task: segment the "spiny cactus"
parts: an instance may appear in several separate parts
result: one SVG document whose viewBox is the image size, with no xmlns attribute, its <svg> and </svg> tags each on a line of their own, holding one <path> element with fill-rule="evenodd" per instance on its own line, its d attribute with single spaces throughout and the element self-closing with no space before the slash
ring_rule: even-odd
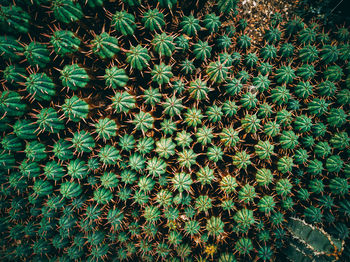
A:
<svg viewBox="0 0 350 262">
<path fill-rule="evenodd" d="M 26 12 L 19 6 L 13 5 L 9 5 L 7 6 L 5 5 L 0 7 L 0 28 L 5 31 L 16 34 L 19 33 L 28 33 L 30 25 L 30 15 Z"/>
<path fill-rule="evenodd" d="M 44 68 L 50 61 L 50 56 L 49 58 L 50 53 L 46 46 L 46 45 L 39 43 L 32 42 L 24 48 L 25 50 L 24 54 L 29 63 L 33 66 L 37 65 Z"/>
<path fill-rule="evenodd" d="M 107 32 L 104 32 L 99 35 L 94 36 L 96 37 L 91 41 L 92 49 L 92 51 L 96 54 L 98 54 L 102 59 L 109 58 L 113 58 L 119 51 L 118 40 L 114 37 L 110 36 Z"/>
<path fill-rule="evenodd" d="M 79 3 L 76 3 L 70 0 L 53 0 L 51 4 L 51 9 L 53 12 L 54 16 L 59 22 L 68 23 L 80 20 L 83 16 L 84 15 L 82 11 L 82 9 Z"/>
<path fill-rule="evenodd" d="M 344 247 L 344 242 L 333 237 L 327 233 L 321 228 L 314 227 L 303 220 L 293 217 L 291 217 L 287 225 L 287 229 L 291 235 L 290 239 L 288 241 L 288 247 L 284 253 L 289 261 L 302 261 L 306 259 L 312 261 L 310 260 L 327 261 L 336 261 L 341 253 Z"/>
<path fill-rule="evenodd" d="M 131 14 L 125 11 L 119 11 L 115 13 L 112 18 L 112 25 L 116 30 L 124 35 L 131 35 L 133 34 L 135 29 L 136 29 L 135 19 L 134 15 Z"/>
<path fill-rule="evenodd" d="M 21 101 L 21 97 L 17 92 L 13 91 L 2 91 L 0 97 L 0 111 L 3 115 L 14 116 L 22 116 L 25 112 L 27 107 L 26 104 Z"/>
<path fill-rule="evenodd" d="M 3 0 L 0 9 L 0 69 L 1 73 L 0 112 L 0 212 L 0 256 L 5 261 L 181 261 L 279 261 L 281 257 L 296 261 L 347 261 L 349 232 L 347 228 L 350 211 L 349 114 L 350 88 L 349 45 L 350 35 L 347 26 L 327 30 L 316 21 L 307 24 L 300 17 L 274 12 L 262 26 L 261 34 L 255 34 L 251 18 L 241 12 L 247 3 L 234 0 L 201 1 L 163 0 L 154 1 L 124 0 L 112 2 L 101 0 L 57 0 L 11 1 Z"/>
<path fill-rule="evenodd" d="M 62 85 L 75 91 L 79 88 L 82 88 L 86 86 L 90 79 L 89 78 L 85 69 L 76 64 L 72 64 L 74 65 L 66 65 L 60 73 L 61 73 L 60 81 L 61 80 L 62 81 Z"/>
<path fill-rule="evenodd" d="M 26 79 L 25 85 L 27 92 L 39 101 L 50 101 L 52 97 L 56 94 L 55 85 L 50 77 L 45 73 L 31 73 Z"/>
<path fill-rule="evenodd" d="M 74 52 L 78 51 L 81 41 L 80 39 L 75 36 L 74 32 L 67 30 L 58 30 L 54 32 L 53 33 L 50 39 L 50 43 L 51 43 L 54 49 L 55 53 L 56 53 L 61 56 L 63 56 L 74 53 Z"/>
</svg>

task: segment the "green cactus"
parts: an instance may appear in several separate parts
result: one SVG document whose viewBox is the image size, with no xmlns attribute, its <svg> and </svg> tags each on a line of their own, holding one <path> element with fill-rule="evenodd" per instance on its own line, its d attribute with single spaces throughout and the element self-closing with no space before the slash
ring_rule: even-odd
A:
<svg viewBox="0 0 350 262">
<path fill-rule="evenodd" d="M 27 106 L 26 104 L 21 101 L 21 97 L 17 92 L 13 91 L 4 91 L 0 93 L 0 113 L 4 115 L 13 116 L 21 116 L 26 112 Z"/>
<path fill-rule="evenodd" d="M 84 15 L 82 11 L 82 9 L 79 3 L 76 3 L 71 0 L 53 0 L 51 4 L 51 9 L 53 12 L 55 18 L 59 21 L 65 23 L 69 23 L 77 21 L 81 19 Z"/>
<path fill-rule="evenodd" d="M 1 56 L 5 59 L 9 59 L 14 61 L 19 60 L 24 49 L 23 47 L 17 39 L 11 36 L 0 36 L 0 52 Z"/>
<path fill-rule="evenodd" d="M 31 121 L 27 119 L 19 119 L 14 123 L 13 127 L 13 131 L 19 138 L 24 139 L 34 139 L 37 137 L 37 133 L 38 127 L 36 123 Z"/>
<path fill-rule="evenodd" d="M 210 63 L 207 68 L 206 72 L 211 80 L 217 83 L 221 83 L 222 82 L 227 78 L 228 68 L 219 60 L 220 61 L 212 62 Z"/>
<path fill-rule="evenodd" d="M 159 31 L 165 26 L 164 15 L 163 13 L 159 12 L 160 11 L 156 8 L 154 9 L 150 9 L 147 11 L 143 13 L 143 16 L 142 21 L 145 27 L 146 28 L 151 31 Z"/>
<path fill-rule="evenodd" d="M 60 73 L 61 73 L 60 79 L 62 82 L 63 86 L 73 90 L 77 90 L 79 88 L 85 88 L 90 79 L 85 69 L 81 67 L 77 64 L 73 64 L 71 65 L 66 65 Z"/>
<path fill-rule="evenodd" d="M 29 143 L 26 146 L 24 151 L 28 159 L 32 160 L 30 161 L 34 161 L 38 162 L 46 158 L 47 156 L 45 145 L 37 141 L 33 141 Z"/>
<path fill-rule="evenodd" d="M 156 34 L 153 39 L 151 43 L 153 45 L 154 51 L 158 53 L 161 56 L 171 56 L 173 51 L 175 50 L 175 46 L 173 42 L 173 40 L 174 40 L 172 36 L 169 36 L 165 33 L 161 33 L 163 34 Z"/>
<path fill-rule="evenodd" d="M 197 60 L 205 61 L 211 57 L 211 54 L 212 48 L 213 47 L 209 46 L 208 42 L 204 42 L 200 40 L 199 39 L 198 43 L 194 44 L 193 47 L 193 52 Z"/>
<path fill-rule="evenodd" d="M 350 84 L 349 47 L 350 33 L 346 25 L 326 27 L 315 17 L 311 23 L 286 6 L 283 15 L 272 2 L 265 8 L 259 2 L 254 8 L 254 19 L 247 14 L 249 3 L 235 0 L 200 1 L 156 0 L 122 0 L 115 3 L 102 0 L 33 0 L 2 0 L 0 10 L 0 65 L 2 89 L 0 93 L 0 256 L 5 261 L 159 261 L 276 261 L 282 258 L 293 261 L 347 261 L 349 236 L 347 224 L 350 213 L 349 190 L 350 156 L 349 118 Z M 273 12 L 262 19 L 260 14 L 264 8 Z M 255 28 L 257 24 L 264 28 L 260 31 Z"/>
<path fill-rule="evenodd" d="M 87 152 L 91 152 L 95 146 L 95 142 L 92 136 L 86 131 L 84 130 L 80 132 L 79 131 L 74 133 L 72 138 L 71 141 L 76 152 L 80 153 Z"/>
<path fill-rule="evenodd" d="M 26 12 L 19 6 L 12 5 L 6 6 L 5 5 L 0 7 L 0 28 L 5 31 L 17 34 L 17 33 L 21 33 L 23 34 L 28 33 L 30 26 L 30 15 Z"/>
<path fill-rule="evenodd" d="M 218 0 L 217 3 L 218 7 L 221 13 L 228 14 L 235 10 L 237 6 L 238 2 L 237 0 Z"/>
<path fill-rule="evenodd" d="M 288 247 L 283 254 L 286 254 L 288 260 L 293 261 L 302 261 L 306 259 L 316 259 L 320 261 L 331 261 L 337 257 L 339 252 L 342 248 L 343 243 L 333 237 L 327 233 L 321 228 L 314 227 L 308 224 L 304 221 L 297 218 L 291 217 L 288 223 L 287 228 L 293 238 L 290 237 L 288 241 Z"/>
<path fill-rule="evenodd" d="M 41 101 L 50 101 L 52 96 L 56 95 L 55 85 L 50 77 L 45 73 L 31 73 L 26 79 L 25 85 L 26 87 L 27 92 L 33 96 L 36 100 Z"/>
<path fill-rule="evenodd" d="M 52 151 L 55 157 L 60 160 L 69 160 L 73 158 L 73 156 L 72 143 L 63 139 L 59 139 L 53 146 L 53 147 Z"/>
<path fill-rule="evenodd" d="M 115 66 L 106 69 L 104 77 L 105 81 L 107 86 L 110 86 L 115 89 L 119 87 L 123 87 L 126 86 L 127 82 L 128 82 L 129 78 L 126 73 L 124 69 L 121 69 Z"/>
<path fill-rule="evenodd" d="M 52 35 L 50 41 L 56 53 L 61 56 L 64 56 L 77 52 L 81 43 L 81 39 L 77 38 L 73 32 L 66 30 L 56 30 Z"/>
<path fill-rule="evenodd" d="M 135 69 L 141 70 L 145 67 L 148 66 L 148 62 L 149 62 L 151 58 L 148 53 L 147 49 L 141 46 L 142 45 L 138 45 L 135 47 L 131 47 L 130 51 L 126 53 L 127 57 L 126 61 L 129 63 L 132 68 L 137 68 Z"/>
<path fill-rule="evenodd" d="M 96 132 L 98 136 L 104 140 L 109 140 L 111 137 L 116 136 L 117 127 L 116 123 L 112 120 L 108 118 L 103 118 L 105 119 L 100 119 L 95 125 Z"/>
<path fill-rule="evenodd" d="M 1 144 L 4 150 L 9 151 L 21 151 L 23 148 L 22 142 L 20 138 L 13 134 L 9 134 L 9 135 L 3 137 L 1 141 Z"/>
<path fill-rule="evenodd" d="M 64 113 L 65 117 L 69 119 L 74 122 L 78 122 L 83 119 L 86 119 L 88 115 L 89 111 L 89 106 L 85 101 L 81 99 L 76 96 L 72 96 L 72 97 L 65 99 L 65 103 L 62 105 L 62 109 Z"/>
<path fill-rule="evenodd" d="M 197 35 L 201 27 L 199 24 L 199 19 L 196 18 L 192 15 L 188 15 L 190 16 L 184 16 L 179 24 L 185 34 L 191 37 Z"/>
<path fill-rule="evenodd" d="M 118 53 L 120 49 L 118 45 L 118 41 L 117 38 L 111 36 L 106 32 L 104 32 L 99 35 L 96 35 L 94 39 L 91 41 L 92 49 L 93 53 L 97 54 L 100 58 L 104 59 L 108 58 L 112 58 Z"/>
<path fill-rule="evenodd" d="M 162 63 L 158 65 L 154 65 L 154 67 L 152 71 L 151 72 L 152 77 L 152 81 L 157 83 L 160 85 L 165 84 L 170 82 L 170 78 L 174 77 L 173 76 L 173 74 L 171 71 L 172 69 L 170 65 L 166 65 L 163 63 Z"/>
<path fill-rule="evenodd" d="M 39 127 L 41 131 L 46 131 L 50 133 L 57 133 L 64 129 L 65 127 L 62 120 L 58 117 L 56 110 L 50 107 L 48 108 L 44 108 L 36 115 L 37 119 L 36 123 Z"/>
<path fill-rule="evenodd" d="M 219 29 L 221 25 L 220 18 L 221 17 L 217 16 L 213 13 L 209 14 L 206 14 L 206 15 L 203 22 L 204 22 L 204 26 L 210 33 L 214 33 L 218 32 Z"/>
<path fill-rule="evenodd" d="M 112 25 L 116 30 L 124 35 L 132 35 L 136 29 L 135 18 L 133 15 L 125 11 L 118 11 L 113 15 L 112 20 Z"/>
<path fill-rule="evenodd" d="M 25 46 L 24 51 L 25 49 L 24 54 L 29 63 L 33 66 L 37 65 L 40 67 L 44 68 L 50 61 L 50 53 L 48 49 L 44 44 L 33 42 L 32 41 L 29 45 Z"/>
</svg>

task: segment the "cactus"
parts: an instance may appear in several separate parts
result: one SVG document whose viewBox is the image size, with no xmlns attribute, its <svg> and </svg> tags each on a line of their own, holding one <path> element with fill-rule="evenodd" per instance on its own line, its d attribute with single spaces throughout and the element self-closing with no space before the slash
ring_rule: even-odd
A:
<svg viewBox="0 0 350 262">
<path fill-rule="evenodd" d="M 5 261 L 182 261 L 278 261 L 285 258 L 294 261 L 347 261 L 349 232 L 347 226 L 350 213 L 349 113 L 350 87 L 349 45 L 350 33 L 346 25 L 327 28 L 315 18 L 310 24 L 289 9 L 282 13 L 277 9 L 261 23 L 262 30 L 256 32 L 255 26 L 261 10 L 261 2 L 255 9 L 258 13 L 254 20 L 246 14 L 248 1 L 226 0 L 195 1 L 173 0 L 122 0 L 115 3 L 102 0 L 77 1 L 73 0 L 15 0 L 11 2 L 3 0 L 0 9 L 0 65 L 2 89 L 0 93 L 0 256 Z"/>
<path fill-rule="evenodd" d="M 83 88 L 86 86 L 90 79 L 85 69 L 76 64 L 72 64 L 74 65 L 69 65 L 65 66 L 61 72 L 60 71 L 61 75 L 60 80 L 62 81 L 62 85 L 73 90 L 77 90 L 77 88 Z"/>
<path fill-rule="evenodd" d="M 221 25 L 220 18 L 221 17 L 217 16 L 213 13 L 212 14 L 208 14 L 205 16 L 204 23 L 205 28 L 211 33 L 216 33 L 219 29 Z"/>
<path fill-rule="evenodd" d="M 31 42 L 31 43 L 24 48 L 25 50 L 24 54 L 29 63 L 34 66 L 37 65 L 44 68 L 50 61 L 50 59 L 49 55 L 50 55 L 49 51 L 46 46 L 40 43 Z"/>
<path fill-rule="evenodd" d="M 2 91 L 0 97 L 0 111 L 3 115 L 14 116 L 22 116 L 25 112 L 27 108 L 26 104 L 22 102 L 21 101 L 21 97 L 17 92 L 13 91 Z"/>
<path fill-rule="evenodd" d="M 192 15 L 188 15 L 190 16 L 184 16 L 179 24 L 185 34 L 189 36 L 193 36 L 197 35 L 199 30 L 200 30 L 199 20 Z"/>
<path fill-rule="evenodd" d="M 118 40 L 114 37 L 110 36 L 108 33 L 104 32 L 99 35 L 96 35 L 94 39 L 91 41 L 92 49 L 93 52 L 103 59 L 109 58 L 113 58 L 119 51 Z"/>
<path fill-rule="evenodd" d="M 165 26 L 164 15 L 163 13 L 159 12 L 160 11 L 156 8 L 154 9 L 150 9 L 147 11 L 143 13 L 143 16 L 142 21 L 146 29 L 150 30 L 151 31 L 159 31 Z"/>
<path fill-rule="evenodd" d="M 20 84 L 24 82 L 26 77 L 27 77 L 26 70 L 23 68 L 19 66 L 15 65 L 8 65 L 3 72 L 3 76 L 6 81 L 11 84 L 19 86 Z"/>
<path fill-rule="evenodd" d="M 175 50 L 175 46 L 173 42 L 173 37 L 168 35 L 164 33 L 160 34 L 156 34 L 153 39 L 151 43 L 152 43 L 155 52 L 156 52 L 161 56 L 171 56 L 173 51 Z"/>
<path fill-rule="evenodd" d="M 59 139 L 53 146 L 53 147 L 52 151 L 55 157 L 59 160 L 69 160 L 73 158 L 73 156 L 72 143 L 69 142 L 63 139 Z"/>
<path fill-rule="evenodd" d="M 24 120 L 18 119 L 13 126 L 13 131 L 19 138 L 26 139 L 35 139 L 37 135 L 37 129 L 38 127 L 35 122 L 33 122 L 27 119 L 22 119 Z"/>
<path fill-rule="evenodd" d="M 19 60 L 23 51 L 23 47 L 17 39 L 11 36 L 0 36 L 0 52 L 1 56 L 5 59 L 13 60 L 14 61 Z"/>
<path fill-rule="evenodd" d="M 217 4 L 220 11 L 221 12 L 225 14 L 229 14 L 231 12 L 235 10 L 238 3 L 238 1 L 236 0 L 217 0 Z"/>
<path fill-rule="evenodd" d="M 76 96 L 73 96 L 70 98 L 65 99 L 65 103 L 62 105 L 62 109 L 66 117 L 74 122 L 78 122 L 82 119 L 86 119 L 89 112 L 89 106 L 85 101 L 81 99 Z"/>
<path fill-rule="evenodd" d="M 65 128 L 63 121 L 59 119 L 57 112 L 52 108 L 44 108 L 35 116 L 37 117 L 37 121 L 36 122 L 41 130 L 43 131 L 47 131 L 51 133 L 57 133 L 61 130 Z"/>
<path fill-rule="evenodd" d="M 37 100 L 40 101 L 48 101 L 52 99 L 50 98 L 56 94 L 55 85 L 50 77 L 45 73 L 34 73 L 29 75 L 26 79 L 25 85 L 28 92 L 30 94 Z"/>
<path fill-rule="evenodd" d="M 217 62 L 212 62 L 209 64 L 207 69 L 206 72 L 211 80 L 217 83 L 220 83 L 226 80 L 228 71 L 228 67 L 227 67 L 219 61 L 215 61 Z"/>
<path fill-rule="evenodd" d="M 107 86 L 110 86 L 115 89 L 119 87 L 123 87 L 126 86 L 127 82 L 128 82 L 129 78 L 126 74 L 126 73 L 124 69 L 121 69 L 115 66 L 106 69 L 104 77 L 105 81 Z"/>
<path fill-rule="evenodd" d="M 55 18 L 59 21 L 65 23 L 69 23 L 74 22 L 79 20 L 83 17 L 84 13 L 83 15 L 82 9 L 79 3 L 75 3 L 71 0 L 53 0 L 52 3 L 51 9 L 53 12 Z"/>
<path fill-rule="evenodd" d="M 99 120 L 98 123 L 95 124 L 96 132 L 98 135 L 98 137 L 100 137 L 104 140 L 108 140 L 112 138 L 110 137 L 116 136 L 117 125 L 116 124 L 114 121 L 108 118 L 104 118 Z"/>
<path fill-rule="evenodd" d="M 52 35 L 50 41 L 55 51 L 58 55 L 63 56 L 74 53 L 74 52 L 78 51 L 81 42 L 80 39 L 75 36 L 73 32 L 66 30 L 56 30 Z"/>
<path fill-rule="evenodd" d="M 22 148 L 22 143 L 21 139 L 16 136 L 17 135 L 11 134 L 6 136 L 1 140 L 1 144 L 4 150 L 9 151 L 20 151 Z"/>
<path fill-rule="evenodd" d="M 28 33 L 30 25 L 30 15 L 26 12 L 19 6 L 12 5 L 8 6 L 4 6 L 6 5 L 0 7 L 0 27 L 3 30 L 16 34 L 19 33 Z"/>
<path fill-rule="evenodd" d="M 165 84 L 170 82 L 170 78 L 174 77 L 173 76 L 173 74 L 171 71 L 171 66 L 167 65 L 166 65 L 163 63 L 162 63 L 158 65 L 154 65 L 154 67 L 152 71 L 151 72 L 152 77 L 152 81 L 157 83 L 160 85 Z"/>
<path fill-rule="evenodd" d="M 173 6 L 174 5 L 177 3 L 177 0 L 157 0 L 157 1 L 160 5 L 161 7 L 165 7 L 171 9 Z"/>
<path fill-rule="evenodd" d="M 194 44 L 193 47 L 193 52 L 196 58 L 197 59 L 203 61 L 204 61 L 210 58 L 212 49 L 213 48 L 209 46 L 208 42 L 199 40 L 198 43 Z"/>
<path fill-rule="evenodd" d="M 303 261 L 306 259 L 310 260 L 327 261 L 335 261 L 339 256 L 342 251 L 343 244 L 342 241 L 336 239 L 327 233 L 321 228 L 314 227 L 308 224 L 304 221 L 297 218 L 291 217 L 288 224 L 287 223 L 287 228 L 291 235 L 291 237 L 288 243 L 288 248 L 283 251 L 289 261 Z"/>
<path fill-rule="evenodd" d="M 113 16 L 112 21 L 112 25 L 116 30 L 124 35 L 131 35 L 133 34 L 135 29 L 136 29 L 135 18 L 132 14 L 128 13 L 125 11 L 119 11 L 121 12 L 116 12 Z"/>
<path fill-rule="evenodd" d="M 93 138 L 89 133 L 84 130 L 83 131 L 74 133 L 72 138 L 71 141 L 76 152 L 80 153 L 85 152 L 91 152 L 95 146 L 95 142 Z"/>
<path fill-rule="evenodd" d="M 148 63 L 151 58 L 148 53 L 147 49 L 141 46 L 142 45 L 138 45 L 135 47 L 131 47 L 130 51 L 125 55 L 127 55 L 127 59 L 126 60 L 130 65 L 133 68 L 137 68 L 135 69 L 141 70 L 148 65 Z"/>
<path fill-rule="evenodd" d="M 34 161 L 38 162 L 46 158 L 47 157 L 45 145 L 37 141 L 33 141 L 29 143 L 26 146 L 24 151 L 28 159 L 32 160 L 30 161 Z"/>
<path fill-rule="evenodd" d="M 115 96 L 112 99 L 112 107 L 116 113 L 122 113 L 120 112 L 128 113 L 130 110 L 131 109 L 135 107 L 135 103 L 136 101 L 134 97 L 128 93 L 126 92 L 116 92 Z"/>
</svg>

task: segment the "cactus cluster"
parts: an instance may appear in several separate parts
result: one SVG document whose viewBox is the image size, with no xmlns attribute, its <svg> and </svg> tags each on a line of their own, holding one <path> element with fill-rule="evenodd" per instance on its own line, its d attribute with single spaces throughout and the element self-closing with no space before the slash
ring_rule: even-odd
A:
<svg viewBox="0 0 350 262">
<path fill-rule="evenodd" d="M 301 248 L 290 244 L 290 234 L 308 247 L 309 258 L 317 259 L 319 245 L 328 234 L 315 233 L 317 240 L 303 234 L 303 230 L 325 229 L 343 244 L 336 250 L 319 250 L 332 259 L 349 260 L 350 178 L 350 140 L 349 113 L 350 91 L 350 34 L 346 25 L 326 31 L 317 21 L 306 23 L 299 17 L 286 17 L 277 12 L 272 16 L 262 39 L 254 39 L 246 31 L 249 20 L 240 14 L 238 0 L 197 1 L 193 0 L 124 0 L 114 1 L 92 0 L 2 0 L 0 8 L 0 64 L 1 74 L 0 113 L 0 261 L 277 261 L 279 249 L 288 247 L 300 259 Z"/>
</svg>

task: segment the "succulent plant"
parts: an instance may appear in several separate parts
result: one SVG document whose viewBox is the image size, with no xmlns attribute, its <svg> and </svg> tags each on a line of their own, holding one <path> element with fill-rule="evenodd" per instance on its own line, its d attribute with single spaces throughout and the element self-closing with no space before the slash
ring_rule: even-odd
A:
<svg viewBox="0 0 350 262">
<path fill-rule="evenodd" d="M 104 59 L 109 58 L 113 58 L 119 51 L 118 41 L 117 38 L 111 36 L 106 32 L 104 32 L 99 35 L 96 35 L 94 39 L 91 42 L 92 47 L 92 51 L 96 54 L 98 54 L 100 58 Z"/>
<path fill-rule="evenodd" d="M 21 101 L 21 96 L 15 91 L 2 91 L 0 97 L 0 111 L 3 115 L 14 116 L 22 116 L 25 112 L 27 108 L 27 105 Z"/>
<path fill-rule="evenodd" d="M 3 5 L 5 6 L 1 6 L 0 13 L 0 27 L 1 29 L 15 34 L 20 33 L 28 33 L 30 25 L 30 15 L 26 12 L 19 6 L 13 5 Z"/>
<path fill-rule="evenodd" d="M 89 105 L 83 100 L 74 95 L 73 97 L 67 98 L 62 106 L 62 109 L 66 117 L 74 122 L 78 122 L 82 119 L 86 119 L 89 112 Z"/>
<path fill-rule="evenodd" d="M 70 65 L 66 65 L 60 73 L 61 73 L 60 81 L 61 79 L 63 87 L 66 87 L 75 91 L 79 88 L 82 88 L 86 86 L 90 79 L 89 78 L 85 69 L 80 67 L 78 64 L 74 64 Z"/>
<path fill-rule="evenodd" d="M 127 59 L 126 60 L 130 65 L 133 68 L 137 68 L 135 69 L 141 70 L 148 65 L 148 63 L 151 58 L 148 53 L 147 49 L 141 46 L 142 45 L 138 45 L 135 47 L 131 47 L 130 51 L 125 55 L 127 55 Z"/>
<path fill-rule="evenodd" d="M 315 227 L 298 218 L 292 217 L 288 223 L 287 228 L 293 238 L 293 242 L 290 237 L 288 241 L 288 247 L 284 252 L 289 260 L 292 261 L 304 259 L 305 257 L 309 257 L 313 259 L 323 260 L 327 261 L 334 259 L 338 256 L 338 250 L 341 250 L 343 246 L 341 240 L 335 238 L 327 233 L 321 228 Z"/>
<path fill-rule="evenodd" d="M 45 73 L 31 73 L 26 79 L 25 85 L 28 93 L 33 96 L 36 100 L 41 101 L 50 101 L 52 96 L 56 95 L 55 85 L 50 77 Z"/>
<path fill-rule="evenodd" d="M 154 67 L 152 71 L 151 72 L 152 77 L 152 81 L 157 83 L 160 85 L 169 83 L 171 78 L 173 77 L 173 73 L 171 72 L 171 68 L 172 69 L 170 65 L 166 65 L 163 63 L 162 63 L 158 65 L 154 65 Z"/>
<path fill-rule="evenodd" d="M 50 56 L 49 58 L 50 53 L 46 45 L 39 43 L 32 42 L 28 45 L 24 47 L 25 51 L 24 54 L 29 63 L 33 66 L 37 65 L 44 68 L 50 61 Z"/>
<path fill-rule="evenodd" d="M 347 261 L 349 233 L 347 228 L 350 211 L 349 115 L 350 87 L 349 47 L 350 33 L 346 26 L 327 29 L 315 20 L 310 23 L 297 16 L 275 12 L 269 17 L 260 34 L 253 33 L 252 21 L 243 10 L 248 3 L 235 0 L 199 1 L 167 0 L 150 1 L 124 0 L 113 3 L 101 0 L 4 1 L 0 8 L 0 67 L 3 89 L 0 93 L 0 229 L 1 242 L 0 256 L 5 261 L 125 261 L 253 261 L 277 261 L 282 257 L 292 260 Z"/>
<path fill-rule="evenodd" d="M 82 11 L 82 9 L 79 3 L 76 3 L 70 0 L 53 0 L 51 4 L 51 9 L 53 12 L 54 16 L 57 20 L 61 22 L 66 23 L 74 22 L 80 20 L 83 16 L 84 15 Z"/>
<path fill-rule="evenodd" d="M 124 35 L 131 35 L 133 34 L 135 29 L 136 29 L 135 19 L 134 15 L 131 14 L 125 11 L 117 11 L 113 16 L 112 21 L 112 25 L 116 30 Z"/>
<path fill-rule="evenodd" d="M 51 43 L 54 49 L 54 50 L 58 55 L 63 56 L 71 54 L 77 52 L 79 48 L 81 41 L 72 31 L 66 30 L 58 30 L 54 32 L 53 33 L 50 39 L 50 43 Z"/>
<path fill-rule="evenodd" d="M 238 1 L 236 0 L 218 0 L 217 3 L 219 9 L 221 13 L 227 14 L 235 10 L 238 3 Z"/>
<path fill-rule="evenodd" d="M 6 36 L 1 35 L 0 38 L 0 51 L 1 55 L 4 59 L 19 60 L 21 56 L 21 52 L 23 52 L 23 47 L 17 39 L 12 36 L 8 35 L 10 36 L 4 35 Z"/>
<path fill-rule="evenodd" d="M 196 58 L 197 59 L 203 61 L 207 60 L 211 55 L 212 47 L 209 46 L 208 42 L 199 40 L 198 43 L 194 44 L 193 47 L 193 52 Z"/>
<path fill-rule="evenodd" d="M 61 130 L 65 128 L 63 121 L 59 118 L 57 113 L 55 109 L 54 109 L 50 107 L 48 108 L 43 108 L 36 116 L 37 120 L 36 122 L 38 126 L 41 131 L 46 131 L 50 133 L 57 133 L 61 131 Z"/>
<path fill-rule="evenodd" d="M 189 36 L 193 36 L 197 35 L 201 27 L 199 24 L 199 19 L 196 18 L 192 15 L 188 15 L 190 16 L 184 16 L 179 24 L 185 34 Z"/>
<path fill-rule="evenodd" d="M 164 14 L 160 12 L 159 11 L 156 7 L 155 9 L 150 9 L 143 13 L 143 17 L 142 21 L 145 27 L 146 28 L 151 31 L 161 30 L 165 25 L 164 16 Z"/>
<path fill-rule="evenodd" d="M 107 86 L 111 86 L 112 87 L 115 89 L 119 87 L 123 87 L 126 86 L 127 82 L 128 82 L 129 78 L 126 74 L 125 70 L 117 67 L 115 66 L 106 69 L 104 77 L 105 81 Z"/>
<path fill-rule="evenodd" d="M 154 51 L 158 53 L 161 56 L 171 56 L 173 51 L 175 50 L 175 46 L 173 42 L 173 38 L 172 36 L 168 36 L 166 33 L 162 33 L 160 34 L 156 34 L 153 39 L 151 43 L 153 45 Z"/>
</svg>

